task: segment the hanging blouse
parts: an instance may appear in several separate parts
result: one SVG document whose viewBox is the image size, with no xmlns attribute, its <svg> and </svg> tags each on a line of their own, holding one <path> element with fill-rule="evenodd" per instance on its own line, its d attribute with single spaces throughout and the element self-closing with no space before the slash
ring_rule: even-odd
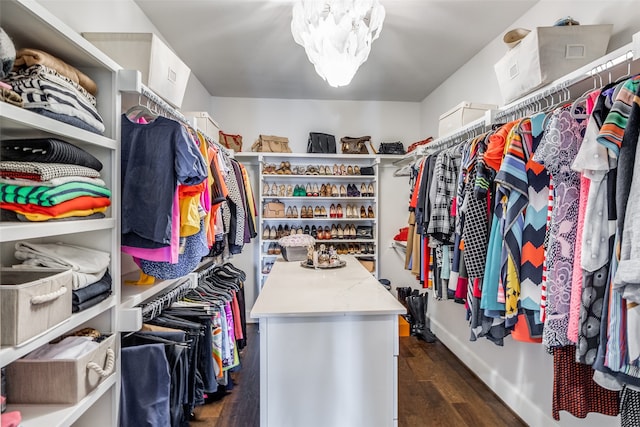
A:
<svg viewBox="0 0 640 427">
<path fill-rule="evenodd" d="M 122 130 L 121 171 L 122 177 L 121 218 L 122 244 L 135 247 L 154 248 L 171 245 L 171 218 L 173 195 L 178 183 L 189 185 L 198 184 L 207 178 L 206 164 L 181 123 L 159 116 L 153 122 L 146 124 L 133 123 L 127 116 L 122 114 Z"/>
<path fill-rule="evenodd" d="M 580 180 L 579 174 L 570 168 L 576 156 L 586 127 L 586 120 L 578 121 L 571 115 L 568 107 L 562 107 L 552 113 L 547 130 L 534 155 L 534 160 L 544 165 L 550 174 L 554 189 L 554 202 L 548 234 L 549 238 L 547 253 L 547 284 L 546 315 L 543 338 L 543 343 L 548 347 L 556 347 L 571 344 L 567 337 L 571 280 L 573 264 L 573 251 L 576 241 L 576 229 Z"/>
</svg>

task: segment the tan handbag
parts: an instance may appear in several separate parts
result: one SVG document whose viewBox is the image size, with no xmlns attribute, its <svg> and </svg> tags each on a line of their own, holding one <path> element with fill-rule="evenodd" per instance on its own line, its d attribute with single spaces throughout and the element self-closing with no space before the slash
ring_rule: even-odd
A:
<svg viewBox="0 0 640 427">
<path fill-rule="evenodd" d="M 285 207 L 284 203 L 277 201 L 274 201 L 265 203 L 263 217 L 266 218 L 285 218 Z"/>
<path fill-rule="evenodd" d="M 229 149 L 234 150 L 234 152 L 241 152 L 242 146 L 242 136 L 240 135 L 227 134 L 222 131 L 219 131 L 219 143 L 225 147 Z"/>
<path fill-rule="evenodd" d="M 357 138 L 345 136 L 341 138 L 341 146 L 342 154 L 369 154 L 366 144 L 372 138 L 369 136 L 357 137 Z"/>
<path fill-rule="evenodd" d="M 289 141 L 287 137 L 283 137 L 270 135 L 259 135 L 259 139 L 252 145 L 251 150 L 255 152 L 262 152 L 285 153 L 290 153 L 292 152 L 289 146 Z"/>
</svg>

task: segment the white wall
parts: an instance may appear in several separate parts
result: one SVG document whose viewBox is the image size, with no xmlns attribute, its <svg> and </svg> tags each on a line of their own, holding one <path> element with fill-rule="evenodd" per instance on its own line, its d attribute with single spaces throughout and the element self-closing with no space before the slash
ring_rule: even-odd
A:
<svg viewBox="0 0 640 427">
<path fill-rule="evenodd" d="M 619 425 L 620 419 L 591 413 L 585 420 L 576 418 L 566 412 L 561 412 L 561 420 L 557 424 L 551 417 L 553 374 L 552 356 L 546 353 L 541 345 L 522 343 L 506 338 L 503 349 L 485 340 L 469 342 L 469 330 L 463 307 L 450 301 L 429 300 L 429 313 L 433 330 L 442 342 L 448 347 L 484 381 L 531 426 L 545 426 L 558 425 L 568 427 L 590 425 L 597 425 L 602 427 Z M 570 15 L 582 24 L 614 24 L 613 33 L 609 46 L 609 52 L 630 42 L 632 34 L 640 31 L 640 4 L 637 0 L 617 1 L 568 1 L 542 0 L 518 20 L 501 32 L 501 36 L 496 39 L 454 74 L 421 103 L 421 134 L 437 137 L 438 115 L 463 101 L 503 105 L 493 66 L 507 50 L 502 41 L 502 35 L 510 29 L 518 27 L 530 28 L 551 25 L 558 18 Z"/>
<path fill-rule="evenodd" d="M 212 97 L 210 111 L 225 132 L 243 135 L 243 151 L 250 151 L 251 144 L 261 134 L 288 136 L 293 153 L 305 153 L 309 131 L 316 131 L 334 134 L 337 138 L 347 135 L 355 136 L 370 135 L 376 147 L 380 141 L 403 141 L 406 145 L 419 139 L 420 103 L 407 102 L 340 101 L 232 98 Z M 391 280 L 394 286 L 406 286 L 416 282 L 410 274 L 403 269 L 404 261 L 389 245 L 393 237 L 406 223 L 409 192 L 407 177 L 393 177 L 395 169 L 388 161 L 380 164 L 379 201 L 379 234 L 380 266 L 379 277 Z M 255 285 L 247 292 L 248 307 L 255 301 L 258 286 L 255 280 L 256 266 L 259 258 L 257 245 L 252 245 L 234 258 L 234 262 L 246 271 Z M 253 179 L 251 187 L 260 192 L 258 165 L 239 157 L 248 168 Z"/>
<path fill-rule="evenodd" d="M 633 33 L 640 31 L 640 2 L 636 0 L 542 0 L 511 25 L 501 31 L 500 36 L 488 45 L 427 97 L 422 101 L 421 122 L 421 134 L 437 137 L 439 116 L 464 100 L 478 103 L 504 105 L 493 67 L 494 65 L 508 49 L 502 40 L 502 35 L 511 29 L 520 27 L 530 29 L 540 26 L 550 26 L 558 18 L 570 16 L 585 25 L 614 24 L 608 50 L 612 51 L 630 42 Z"/>
<path fill-rule="evenodd" d="M 87 32 L 147 32 L 155 34 L 166 42 L 161 34 L 133 0 L 37 0 L 41 4 L 78 33 Z M 199 80 L 191 73 L 181 108 L 182 111 L 207 111 L 210 100 L 210 95 Z M 126 63 L 121 65 L 126 68 Z"/>
</svg>

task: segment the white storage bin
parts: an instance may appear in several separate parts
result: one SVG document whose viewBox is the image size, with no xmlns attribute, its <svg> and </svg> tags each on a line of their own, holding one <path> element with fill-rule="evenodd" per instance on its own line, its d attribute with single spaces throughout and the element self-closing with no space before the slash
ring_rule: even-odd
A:
<svg viewBox="0 0 640 427">
<path fill-rule="evenodd" d="M 441 137 L 454 132 L 469 123 L 484 116 L 485 112 L 492 109 L 497 109 L 497 105 L 466 102 L 462 102 L 439 117 L 439 130 L 438 135 Z"/>
<path fill-rule="evenodd" d="M 196 128 L 204 134 L 210 137 L 214 142 L 219 142 L 219 133 L 220 127 L 218 123 L 206 112 L 184 112 L 183 114 L 186 118 L 195 120 Z"/>
<path fill-rule="evenodd" d="M 3 269 L 0 273 L 0 308 L 2 315 L 2 322 L 0 326 L 0 344 L 10 346 L 18 345 L 58 324 L 71 316 L 72 312 L 72 274 L 70 270 L 22 269 Z"/>
<path fill-rule="evenodd" d="M 589 63 L 602 56 L 606 53 L 613 25 L 586 25 L 538 27 L 523 38 L 520 43 L 506 53 L 494 66 L 504 103 L 509 102 L 559 78 Z"/>
<path fill-rule="evenodd" d="M 125 69 L 141 70 L 143 83 L 170 104 L 177 108 L 181 107 L 190 74 L 190 68 L 153 33 L 99 33 L 87 32 L 81 34 Z"/>
<path fill-rule="evenodd" d="M 32 360 L 20 359 L 7 366 L 6 380 L 8 402 L 16 404 L 75 404 L 83 398 L 114 372 L 115 364 L 115 334 L 113 334 L 100 343 L 99 347 L 89 352 L 77 360 Z"/>
</svg>

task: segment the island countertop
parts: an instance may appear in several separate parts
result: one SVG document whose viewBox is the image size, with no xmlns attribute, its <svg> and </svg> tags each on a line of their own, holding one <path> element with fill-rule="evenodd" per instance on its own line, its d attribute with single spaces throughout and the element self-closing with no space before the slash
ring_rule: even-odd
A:
<svg viewBox="0 0 640 427">
<path fill-rule="evenodd" d="M 302 267 L 299 262 L 288 262 L 280 258 L 275 262 L 267 279 L 251 311 L 251 318 L 291 316 L 319 316 L 401 314 L 406 312 L 406 308 L 365 269 L 354 256 L 346 255 L 340 257 L 346 262 L 346 267 L 330 269 L 310 269 Z"/>
</svg>

